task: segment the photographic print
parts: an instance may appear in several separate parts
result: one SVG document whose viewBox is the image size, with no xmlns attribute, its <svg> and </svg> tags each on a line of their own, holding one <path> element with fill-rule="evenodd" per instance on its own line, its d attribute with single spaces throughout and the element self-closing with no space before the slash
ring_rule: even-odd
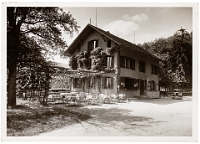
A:
<svg viewBox="0 0 200 144">
<path fill-rule="evenodd" d="M 5 26 L 5 53 L 7 60 L 5 67 L 5 80 L 6 84 L 5 98 L 5 127 L 4 131 L 6 140 L 12 139 L 27 140 L 31 139 L 35 140 L 45 138 L 44 140 L 67 140 L 78 141 L 78 139 L 99 140 L 117 141 L 122 139 L 132 141 L 143 141 L 152 139 L 156 142 L 156 138 L 167 141 L 197 141 L 197 128 L 194 128 L 197 120 L 197 112 L 194 108 L 197 100 L 193 83 L 198 81 L 193 79 L 194 73 L 193 65 L 196 42 L 197 24 L 194 24 L 194 11 L 198 9 L 195 4 L 162 4 L 158 5 L 148 4 L 126 4 L 122 5 L 116 4 L 76 4 L 49 5 L 39 4 L 9 4 L 4 4 Z"/>
</svg>

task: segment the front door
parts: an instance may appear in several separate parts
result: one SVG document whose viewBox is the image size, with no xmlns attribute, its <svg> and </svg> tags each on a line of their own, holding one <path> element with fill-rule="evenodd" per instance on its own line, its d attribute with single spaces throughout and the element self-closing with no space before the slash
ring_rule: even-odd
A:
<svg viewBox="0 0 200 144">
<path fill-rule="evenodd" d="M 144 81 L 142 80 L 140 80 L 140 95 L 144 95 Z"/>
</svg>

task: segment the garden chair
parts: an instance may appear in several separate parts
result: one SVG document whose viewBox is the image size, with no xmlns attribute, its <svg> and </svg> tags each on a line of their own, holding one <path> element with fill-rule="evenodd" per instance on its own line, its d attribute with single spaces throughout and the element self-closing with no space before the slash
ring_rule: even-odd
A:
<svg viewBox="0 0 200 144">
<path fill-rule="evenodd" d="M 80 104 L 85 105 L 87 103 L 86 96 L 87 96 L 84 92 L 80 92 L 80 94 L 78 94 L 77 93 L 76 98 L 78 105 L 82 105 Z"/>
<path fill-rule="evenodd" d="M 127 102 L 126 95 L 124 94 L 119 94 L 118 97 L 119 102 Z"/>
<path fill-rule="evenodd" d="M 103 104 L 103 100 L 99 94 L 98 93 L 94 93 L 92 94 L 88 94 L 87 97 L 87 103 L 90 104 L 102 105 Z"/>
</svg>

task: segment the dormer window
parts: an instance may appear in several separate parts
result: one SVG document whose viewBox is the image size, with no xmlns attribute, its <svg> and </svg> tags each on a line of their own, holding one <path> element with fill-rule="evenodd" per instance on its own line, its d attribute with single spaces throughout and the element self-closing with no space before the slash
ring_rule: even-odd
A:
<svg viewBox="0 0 200 144">
<path fill-rule="evenodd" d="M 88 51 L 92 51 L 94 48 L 98 47 L 98 40 L 92 40 L 88 42 Z"/>
<path fill-rule="evenodd" d="M 111 40 L 107 40 L 107 47 L 110 48 L 111 46 Z"/>
</svg>

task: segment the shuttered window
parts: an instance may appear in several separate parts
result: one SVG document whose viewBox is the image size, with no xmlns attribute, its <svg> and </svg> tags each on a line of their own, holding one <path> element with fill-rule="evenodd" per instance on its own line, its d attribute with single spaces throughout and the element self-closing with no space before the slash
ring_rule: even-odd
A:
<svg viewBox="0 0 200 144">
<path fill-rule="evenodd" d="M 145 72 L 145 63 L 141 61 L 139 61 L 139 71 L 141 72 Z"/>
<path fill-rule="evenodd" d="M 121 77 L 120 80 L 120 88 L 123 89 L 132 90 L 138 88 L 138 81 L 132 78 L 126 77 Z"/>
<path fill-rule="evenodd" d="M 98 40 L 92 40 L 88 42 L 88 50 L 89 52 L 93 50 L 94 48 L 98 47 Z"/>
<path fill-rule="evenodd" d="M 74 87 L 76 88 L 80 88 L 81 86 L 80 79 L 76 78 L 74 80 Z"/>
<path fill-rule="evenodd" d="M 131 58 L 123 56 L 121 56 L 120 59 L 120 66 L 121 68 L 125 68 L 133 70 L 135 70 L 135 60 Z"/>
<path fill-rule="evenodd" d="M 155 81 L 150 81 L 150 91 L 155 91 L 156 89 L 155 85 Z"/>
<path fill-rule="evenodd" d="M 95 80 L 96 79 L 93 78 L 89 79 L 88 83 L 89 81 L 89 88 L 91 88 L 95 87 Z"/>
<path fill-rule="evenodd" d="M 151 65 L 151 74 L 158 74 L 158 67 L 154 65 Z"/>
<path fill-rule="evenodd" d="M 111 77 L 105 77 L 104 80 L 104 88 L 108 88 L 112 89 L 113 87 L 113 78 Z"/>
<path fill-rule="evenodd" d="M 110 68 L 114 67 L 114 57 L 112 56 L 107 56 L 103 58 L 102 66 L 105 67 Z"/>
<path fill-rule="evenodd" d="M 133 89 L 133 79 L 129 78 L 125 78 L 125 88 L 131 90 Z"/>
</svg>

